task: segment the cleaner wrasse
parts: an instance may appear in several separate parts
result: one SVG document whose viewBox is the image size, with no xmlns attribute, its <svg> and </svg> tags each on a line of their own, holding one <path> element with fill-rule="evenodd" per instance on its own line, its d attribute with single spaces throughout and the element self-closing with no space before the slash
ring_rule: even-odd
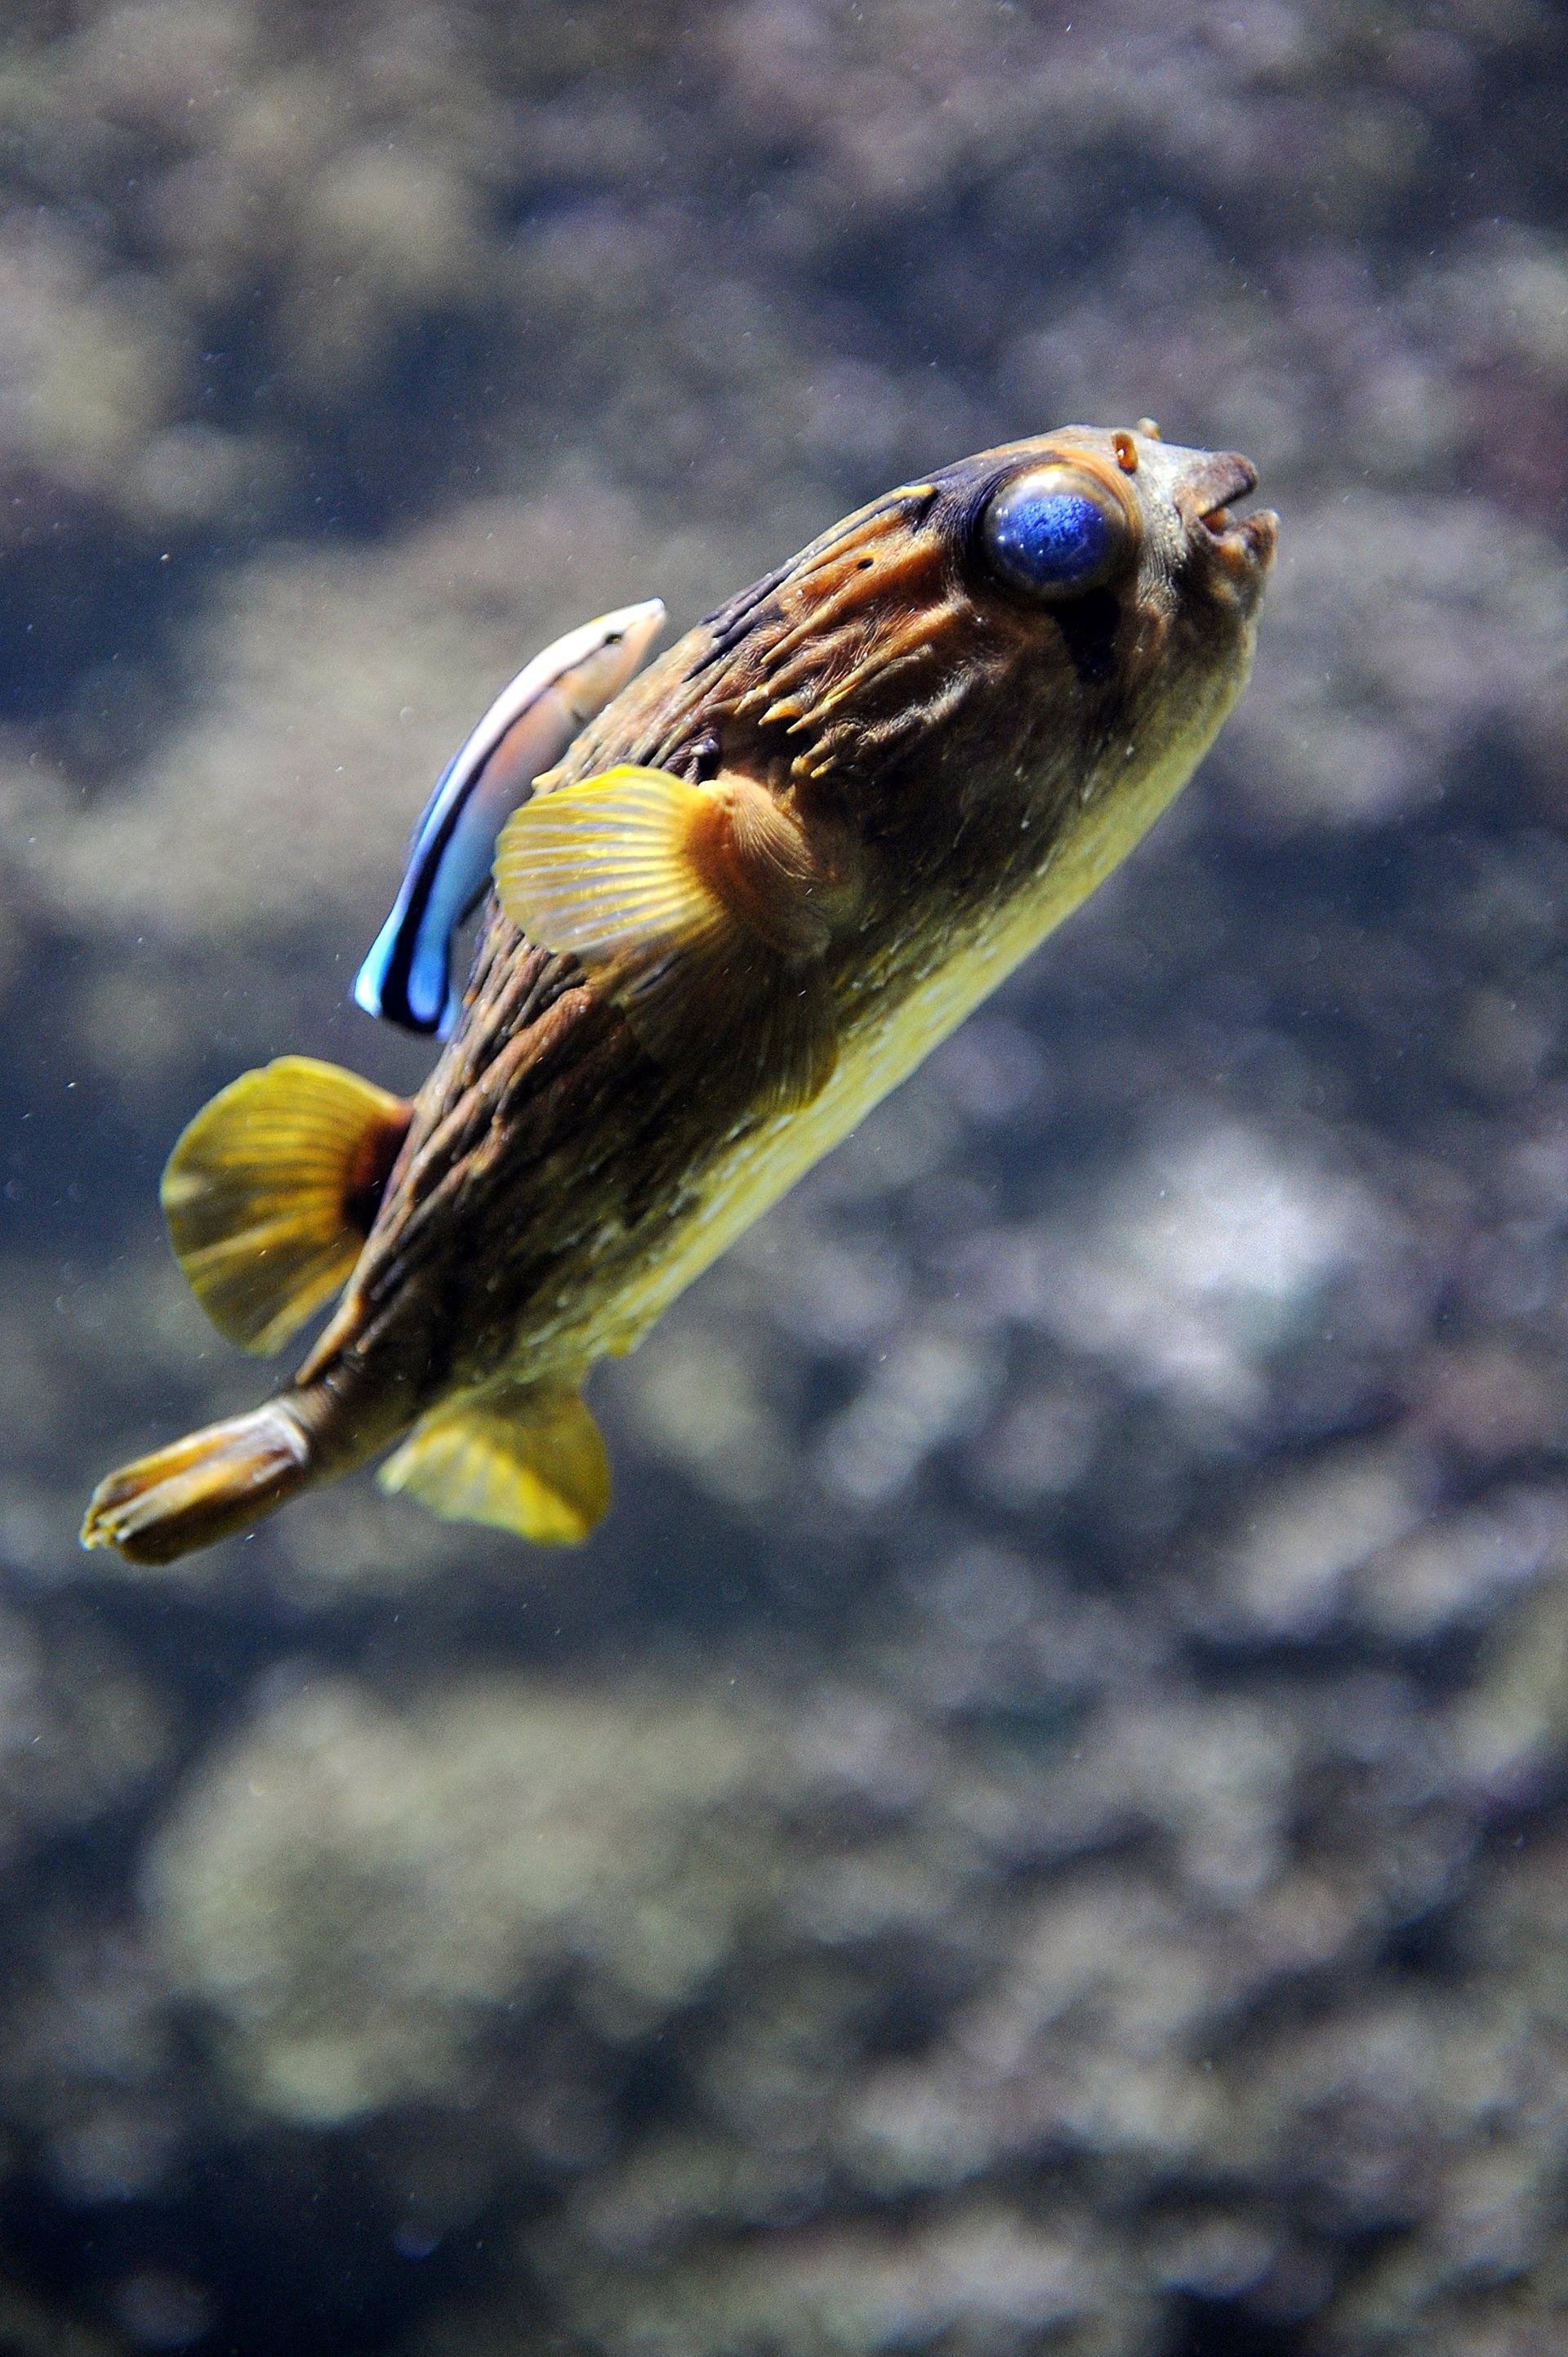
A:
<svg viewBox="0 0 1568 2357">
<path fill-rule="evenodd" d="M 406 872 L 391 912 L 358 973 L 353 996 L 362 1009 L 413 1031 L 450 1037 L 462 1009 L 451 975 L 453 936 L 488 892 L 499 831 L 538 776 L 560 760 L 583 726 L 621 689 L 643 662 L 666 619 L 662 602 L 655 599 L 616 610 L 567 633 L 533 659 L 500 693 L 443 772 L 413 831 Z"/>
<path fill-rule="evenodd" d="M 1244 685 L 1278 520 L 1230 512 L 1257 480 L 1247 460 L 1166 446 L 1146 421 L 1134 431 L 1067 428 L 950 465 L 863 508 L 701 623 L 592 718 L 501 830 L 483 929 L 456 1029 L 412 1103 L 329 1065 L 291 1057 L 239 1078 L 191 1122 L 166 1167 L 162 1199 L 177 1254 L 215 1325 L 242 1346 L 273 1351 L 341 1287 L 341 1302 L 294 1378 L 257 1410 L 205 1428 L 108 1477 L 91 1501 L 82 1540 L 156 1564 L 250 1527 L 300 1492 L 392 1449 L 379 1478 L 435 1511 L 553 1542 L 584 1538 L 608 1502 L 607 1454 L 580 1388 L 596 1361 L 631 1349 L 682 1288 L 923 1059 L 1125 856 L 1187 779 Z"/>
</svg>

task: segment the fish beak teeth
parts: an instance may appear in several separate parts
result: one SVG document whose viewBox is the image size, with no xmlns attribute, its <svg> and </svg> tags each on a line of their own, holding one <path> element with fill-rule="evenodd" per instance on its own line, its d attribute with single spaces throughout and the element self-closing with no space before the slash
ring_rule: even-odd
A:
<svg viewBox="0 0 1568 2357">
<path fill-rule="evenodd" d="M 1236 527 L 1253 562 L 1262 570 L 1272 565 L 1276 549 L 1280 521 L 1277 511 L 1271 509 L 1258 510 L 1242 520 Z"/>
<path fill-rule="evenodd" d="M 1262 574 L 1273 560 L 1278 530 L 1278 515 L 1267 509 L 1239 519 L 1231 512 L 1233 503 L 1247 497 L 1257 487 L 1257 471 L 1251 462 L 1236 454 L 1224 454 L 1208 460 L 1190 487 L 1187 509 L 1196 539 L 1230 571 L 1239 574 Z"/>
<path fill-rule="evenodd" d="M 1278 513 L 1271 510 L 1261 510 L 1237 520 L 1222 508 L 1197 519 L 1207 551 L 1221 576 L 1229 576 L 1233 586 L 1254 595 L 1273 561 L 1279 526 Z"/>
<path fill-rule="evenodd" d="M 1246 497 L 1257 487 L 1257 471 L 1251 462 L 1232 453 L 1211 457 L 1196 474 L 1189 490 L 1190 510 L 1198 524 L 1217 537 L 1231 528 L 1230 504 Z"/>
</svg>

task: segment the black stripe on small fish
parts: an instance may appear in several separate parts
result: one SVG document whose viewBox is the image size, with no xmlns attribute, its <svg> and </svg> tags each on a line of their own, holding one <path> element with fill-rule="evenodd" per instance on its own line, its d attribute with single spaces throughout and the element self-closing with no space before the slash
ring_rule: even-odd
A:
<svg viewBox="0 0 1568 2357">
<path fill-rule="evenodd" d="M 409 996 L 409 983 L 429 904 L 445 855 L 483 777 L 507 731 L 467 777 L 464 791 L 454 797 L 435 834 L 415 848 L 418 854 L 410 872 L 411 889 L 393 949 L 379 987 L 383 1016 L 405 1028 L 426 1034 L 438 1029 L 450 991 L 450 943 L 441 1003 L 428 1019 L 413 1008 Z M 484 887 L 458 917 L 459 924 L 483 897 Z M 449 771 L 439 782 L 433 799 L 438 801 L 448 781 Z"/>
</svg>

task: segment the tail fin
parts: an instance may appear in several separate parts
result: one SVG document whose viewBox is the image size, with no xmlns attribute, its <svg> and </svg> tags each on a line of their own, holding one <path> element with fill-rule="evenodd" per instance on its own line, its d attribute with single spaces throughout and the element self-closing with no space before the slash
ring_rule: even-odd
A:
<svg viewBox="0 0 1568 2357">
<path fill-rule="evenodd" d="M 284 1403 L 275 1400 L 249 1414 L 209 1426 L 110 1475 L 93 1492 L 81 1536 L 87 1548 L 113 1547 L 131 1562 L 158 1566 L 250 1528 L 296 1495 L 311 1480 L 312 1446 L 305 1429 Z"/>
<path fill-rule="evenodd" d="M 164 1174 L 160 1199 L 178 1260 L 198 1298 L 221 1334 L 254 1352 L 271 1352 L 348 1281 L 412 1117 L 408 1103 L 329 1063 L 289 1056 L 239 1077 L 196 1115 L 177 1144 Z"/>
</svg>

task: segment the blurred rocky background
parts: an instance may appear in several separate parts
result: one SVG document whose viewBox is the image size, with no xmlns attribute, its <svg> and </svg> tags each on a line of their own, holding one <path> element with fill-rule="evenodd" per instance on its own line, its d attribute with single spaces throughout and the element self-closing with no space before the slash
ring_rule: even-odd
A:
<svg viewBox="0 0 1568 2357">
<path fill-rule="evenodd" d="M 1568 2327 L 1568 1080 L 1563 1062 L 1568 888 L 1568 27 L 1553 0 L 1074 0 L 1071 8 L 980 0 L 7 0 L 0 39 L 0 978 L 5 1028 L 0 1372 L 0 2347 L 11 2357 L 1550 2357 Z M 285 1048 L 326 1053 L 406 1086 L 424 1060 L 346 1005 L 431 777 L 499 683 L 554 630 L 657 590 L 682 625 L 852 504 L 922 467 L 1050 423 L 1147 414 L 1181 439 L 1252 453 L 1285 525 L 1254 687 L 1196 787 L 1095 905 L 594 1390 L 619 1469 L 617 1512 L 584 1555 L 542 1557 L 343 1486 L 227 1552 L 138 1577 L 75 1549 L 85 1491 L 105 1466 L 257 1391 L 185 1296 L 159 1231 L 156 1174 L 182 1120 L 235 1070 Z"/>
</svg>

